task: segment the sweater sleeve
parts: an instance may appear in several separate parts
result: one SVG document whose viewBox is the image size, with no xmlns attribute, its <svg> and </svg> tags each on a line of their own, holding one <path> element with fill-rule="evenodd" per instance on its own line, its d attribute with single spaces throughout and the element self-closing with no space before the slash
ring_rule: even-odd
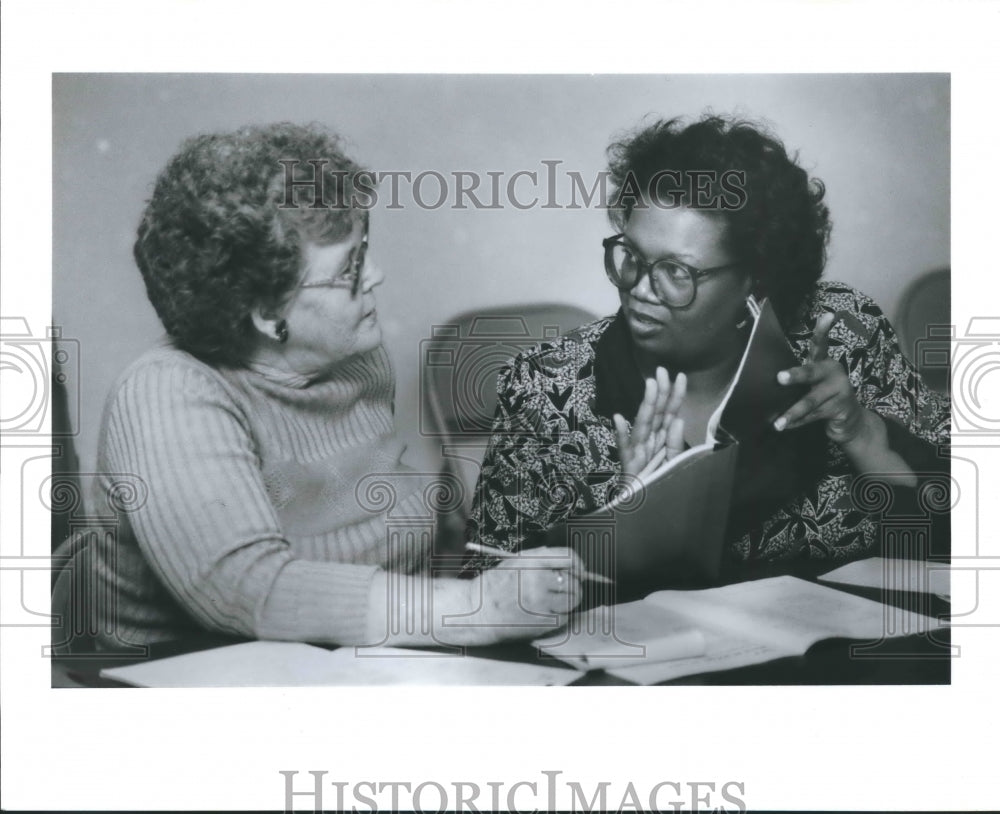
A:
<svg viewBox="0 0 1000 814">
<path fill-rule="evenodd" d="M 122 384 L 109 403 L 107 443 L 110 463 L 117 471 L 136 474 L 145 482 L 148 498 L 130 517 L 137 541 L 149 566 L 183 608 L 205 628 L 258 638 L 354 643 L 363 640 L 367 622 L 367 595 L 376 567 L 371 566 L 299 560 L 292 554 L 266 490 L 248 421 L 222 384 L 207 371 L 180 364 L 163 362 L 136 369 Z"/>
</svg>

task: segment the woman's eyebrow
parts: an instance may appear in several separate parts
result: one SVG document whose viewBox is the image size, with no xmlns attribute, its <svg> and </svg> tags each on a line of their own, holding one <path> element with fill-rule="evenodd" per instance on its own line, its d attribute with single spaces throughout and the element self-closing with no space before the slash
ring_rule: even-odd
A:
<svg viewBox="0 0 1000 814">
<path fill-rule="evenodd" d="M 655 259 L 657 260 L 670 259 L 676 259 L 691 262 L 693 265 L 696 258 L 692 254 L 685 252 L 663 254 Z M 641 251 L 631 239 L 623 234 L 623 241 L 628 247 L 641 255 L 647 260 L 649 260 L 649 255 Z"/>
</svg>

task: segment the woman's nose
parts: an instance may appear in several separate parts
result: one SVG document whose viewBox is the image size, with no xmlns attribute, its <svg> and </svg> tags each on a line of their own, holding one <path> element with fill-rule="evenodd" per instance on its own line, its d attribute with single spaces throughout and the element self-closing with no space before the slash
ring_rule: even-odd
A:
<svg viewBox="0 0 1000 814">
<path fill-rule="evenodd" d="M 363 269 L 362 284 L 362 290 L 367 292 L 384 282 L 384 274 L 378 264 L 370 257 L 366 257 Z"/>
<path fill-rule="evenodd" d="M 653 290 L 650 279 L 650 275 L 647 269 L 643 269 L 635 283 L 629 291 L 630 294 L 637 299 L 645 301 L 649 303 L 655 303 L 659 304 L 659 299 Z"/>
</svg>

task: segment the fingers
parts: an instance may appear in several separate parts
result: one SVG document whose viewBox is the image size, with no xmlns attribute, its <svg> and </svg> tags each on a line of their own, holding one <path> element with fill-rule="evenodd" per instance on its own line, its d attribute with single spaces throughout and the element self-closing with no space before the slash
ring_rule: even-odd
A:
<svg viewBox="0 0 1000 814">
<path fill-rule="evenodd" d="M 773 423 L 776 430 L 792 429 L 820 419 L 842 418 L 851 413 L 857 402 L 847 374 L 837 362 L 827 359 L 784 371 L 777 376 L 781 384 L 804 383 L 813 384 L 808 393 L 788 409 Z"/>
<path fill-rule="evenodd" d="M 678 413 L 686 394 L 687 381 L 685 373 L 678 373 L 675 379 L 666 408 L 667 418 L 667 424 L 675 418 Z"/>
<path fill-rule="evenodd" d="M 817 320 L 810 343 L 809 356 L 810 361 L 816 362 L 827 358 L 828 351 L 829 333 L 836 319 L 836 314 L 828 312 L 821 315 Z"/>
<path fill-rule="evenodd" d="M 668 401 L 671 395 L 671 384 L 666 370 L 661 367 L 657 367 L 655 373 L 656 396 L 654 404 L 652 428 L 657 434 L 663 428 L 667 412 Z"/>
<path fill-rule="evenodd" d="M 639 473 L 639 477 L 643 477 L 652 473 L 666 460 L 671 460 L 684 450 L 684 420 L 679 418 L 675 418 L 670 422 L 668 430 L 661 430 L 662 439 L 658 445 L 656 453 L 652 456 Z"/>
<path fill-rule="evenodd" d="M 668 457 L 668 449 L 666 445 L 662 445 L 659 449 L 648 461 L 638 474 L 640 478 L 644 477 L 654 472 L 659 465 Z"/>
<path fill-rule="evenodd" d="M 838 395 L 836 391 L 831 391 L 821 386 L 816 388 L 789 408 L 785 413 L 774 422 L 775 430 L 782 431 L 788 429 L 794 429 L 819 419 L 831 417 L 826 414 L 826 408 Z"/>
<path fill-rule="evenodd" d="M 523 609 L 533 613 L 552 614 L 568 614 L 580 603 L 583 594 L 580 580 L 574 575 L 574 571 L 565 569 L 525 569 L 519 576 L 519 603 Z"/>
<path fill-rule="evenodd" d="M 651 432 L 657 393 L 657 386 L 654 379 L 646 379 L 644 396 L 637 413 L 632 429 L 631 435 L 634 443 L 638 446 L 644 444 Z"/>
<path fill-rule="evenodd" d="M 684 420 L 679 418 L 674 418 L 670 425 L 666 442 L 666 455 L 667 459 L 672 459 L 684 450 Z"/>
<path fill-rule="evenodd" d="M 807 363 L 801 366 L 781 371 L 777 374 L 777 380 L 781 385 L 796 384 L 814 384 L 836 375 L 844 370 L 837 361 L 824 359 L 819 361 Z"/>
<path fill-rule="evenodd" d="M 612 416 L 623 473 L 638 475 L 654 470 L 665 458 L 671 458 L 683 449 L 683 422 L 678 423 L 677 417 L 686 393 L 686 375 L 679 373 L 672 385 L 666 368 L 658 367 L 653 378 L 646 379 L 644 394 L 631 429 L 622 415 L 616 414 Z"/>
</svg>

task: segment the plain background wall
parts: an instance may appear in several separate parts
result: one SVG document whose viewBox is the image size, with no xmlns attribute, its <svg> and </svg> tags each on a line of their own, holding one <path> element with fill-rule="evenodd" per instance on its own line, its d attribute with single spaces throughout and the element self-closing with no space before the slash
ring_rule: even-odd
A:
<svg viewBox="0 0 1000 814">
<path fill-rule="evenodd" d="M 575 171 L 592 181 L 605 166 L 605 148 L 613 136 L 637 125 L 645 116 L 694 116 L 708 109 L 766 120 L 811 173 L 825 181 L 834 227 L 826 278 L 844 280 L 871 294 L 891 316 L 907 283 L 924 271 L 949 264 L 949 78 L 945 75 L 823 75 L 587 76 L 118 74 L 114 75 L 56 75 L 53 79 L 53 318 L 65 337 L 80 341 L 80 371 L 70 371 L 69 389 L 80 396 L 78 451 L 82 470 L 94 467 L 101 410 L 110 385 L 127 363 L 164 338 L 130 254 L 136 225 L 157 173 L 185 137 L 198 133 L 278 120 L 322 122 L 346 136 L 350 153 L 362 164 L 382 171 L 503 172 L 504 183 L 516 171 L 546 172 L 542 161 L 562 161 L 557 172 Z M 385 339 L 397 369 L 397 425 L 411 445 L 410 463 L 435 468 L 437 452 L 417 431 L 419 342 L 457 312 L 482 306 L 551 300 L 572 303 L 602 315 L 617 308 L 617 296 L 602 272 L 600 240 L 611 232 L 604 212 L 596 208 L 457 210 L 449 202 L 433 212 L 419 208 L 403 189 L 403 209 L 385 209 L 386 188 L 372 219 L 371 251 L 387 275 L 377 295 Z M 426 199 L 437 197 L 432 179 L 422 188 Z M 530 200 L 530 182 L 522 182 L 517 193 Z"/>
</svg>

